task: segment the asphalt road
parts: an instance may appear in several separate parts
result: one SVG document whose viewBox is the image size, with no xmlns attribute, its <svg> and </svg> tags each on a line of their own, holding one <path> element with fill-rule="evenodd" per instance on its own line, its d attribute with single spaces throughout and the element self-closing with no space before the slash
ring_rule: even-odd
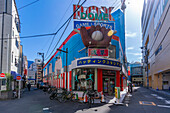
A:
<svg viewBox="0 0 170 113">
<path fill-rule="evenodd" d="M 87 104 L 80 103 L 76 102 L 72 102 L 60 103 L 56 100 L 51 100 L 49 99 L 49 95 L 45 93 L 41 90 L 33 90 L 29 92 L 28 91 L 24 92 L 21 99 L 17 99 L 11 100 L 0 101 L 0 113 L 170 113 L 170 97 L 167 96 L 150 90 L 145 88 L 138 88 L 137 91 L 136 91 L 132 93 L 132 97 L 126 97 L 125 102 L 124 100 L 124 105 L 120 105 L 118 106 L 111 104 L 95 104 L 89 109 Z M 45 109 L 47 110 L 42 110 Z"/>
</svg>

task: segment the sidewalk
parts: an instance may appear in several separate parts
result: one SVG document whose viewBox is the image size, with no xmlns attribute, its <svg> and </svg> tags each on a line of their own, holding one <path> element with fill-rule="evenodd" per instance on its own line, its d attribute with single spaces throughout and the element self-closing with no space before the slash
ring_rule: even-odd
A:
<svg viewBox="0 0 170 113">
<path fill-rule="evenodd" d="M 155 92 L 169 96 L 170 96 L 170 91 L 169 90 L 165 91 L 167 90 L 157 90 L 150 88 L 149 89 Z"/>
</svg>

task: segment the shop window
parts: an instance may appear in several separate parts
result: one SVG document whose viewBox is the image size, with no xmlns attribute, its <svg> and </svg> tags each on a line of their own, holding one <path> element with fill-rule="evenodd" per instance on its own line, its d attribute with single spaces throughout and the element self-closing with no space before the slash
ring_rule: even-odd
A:
<svg viewBox="0 0 170 113">
<path fill-rule="evenodd" d="M 4 79 L 2 79 L 2 85 L 6 85 L 6 80 Z"/>
<path fill-rule="evenodd" d="M 49 68 L 49 74 L 53 73 L 52 72 L 52 63 L 50 63 Z"/>
<path fill-rule="evenodd" d="M 83 91 L 89 89 L 90 89 L 94 90 L 94 86 L 95 80 L 94 81 L 95 76 L 94 78 L 95 72 L 94 74 L 94 69 L 77 69 L 76 72 L 76 74 L 74 79 L 75 81 L 74 80 L 75 84 L 75 90 L 78 90 Z"/>
<path fill-rule="evenodd" d="M 116 58 L 116 46 L 110 45 L 109 48 L 109 58 Z"/>
</svg>

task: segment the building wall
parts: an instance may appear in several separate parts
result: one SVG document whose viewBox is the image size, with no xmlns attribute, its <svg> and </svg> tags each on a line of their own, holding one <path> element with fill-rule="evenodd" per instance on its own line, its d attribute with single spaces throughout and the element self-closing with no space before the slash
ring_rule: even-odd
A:
<svg viewBox="0 0 170 113">
<path fill-rule="evenodd" d="M 170 40 L 169 36 L 170 36 L 170 12 L 170 1 L 168 0 L 156 0 L 152 1 L 148 0 L 146 4 L 146 0 L 145 1 L 145 9 L 143 9 L 142 23 L 143 41 L 143 48 L 146 44 L 149 52 L 148 60 L 148 64 L 149 70 L 148 69 L 149 75 L 152 79 L 151 88 L 152 86 L 155 90 L 158 86 L 160 88 L 158 89 L 162 89 L 162 85 L 161 87 L 155 82 L 153 81 L 157 81 L 157 76 L 162 73 L 162 74 L 166 72 L 166 71 L 170 69 L 170 62 L 169 58 L 170 54 L 169 48 L 170 49 L 169 43 L 170 45 Z M 145 53 L 143 53 L 143 58 L 144 60 Z M 146 66 L 148 65 L 144 64 L 144 68 L 146 68 Z M 147 11 L 148 13 L 151 16 L 147 16 Z M 151 11 L 150 9 L 149 11 L 149 7 L 152 7 Z M 147 75 L 145 69 L 145 76 Z M 148 24 L 147 22 L 148 20 Z"/>
<path fill-rule="evenodd" d="M 2 65 L 2 71 L 1 69 L 1 65 L 0 66 L 0 72 L 9 73 L 12 71 L 18 72 L 18 68 L 15 64 L 18 60 L 19 62 L 19 54 L 20 42 L 18 26 L 21 26 L 18 24 L 20 24 L 17 10 L 16 5 L 14 0 L 0 0 L 0 34 L 1 38 L 4 37 L 3 38 L 3 40 L 1 39 L 0 44 L 0 65 L 1 63 Z M 17 39 L 18 47 L 16 47 L 16 46 L 16 41 Z M 17 24 L 16 26 L 16 22 L 19 22 Z M 17 17 L 17 21 L 16 20 Z M 2 32 L 3 30 L 3 33 Z M 12 38 L 14 39 L 11 39 Z M 2 35 L 3 34 L 3 36 Z"/>
</svg>

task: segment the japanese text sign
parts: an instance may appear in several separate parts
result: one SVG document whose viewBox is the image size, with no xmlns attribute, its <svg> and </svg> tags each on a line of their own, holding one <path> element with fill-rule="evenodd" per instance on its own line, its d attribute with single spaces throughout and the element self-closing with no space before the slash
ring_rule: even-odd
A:
<svg viewBox="0 0 170 113">
<path fill-rule="evenodd" d="M 85 59 L 77 60 L 77 66 L 88 65 L 100 65 L 113 66 L 120 67 L 121 66 L 120 62 L 112 60 L 97 58 L 93 58 L 89 59 Z"/>
<path fill-rule="evenodd" d="M 88 49 L 88 55 L 91 56 L 108 56 L 108 49 Z"/>
</svg>

